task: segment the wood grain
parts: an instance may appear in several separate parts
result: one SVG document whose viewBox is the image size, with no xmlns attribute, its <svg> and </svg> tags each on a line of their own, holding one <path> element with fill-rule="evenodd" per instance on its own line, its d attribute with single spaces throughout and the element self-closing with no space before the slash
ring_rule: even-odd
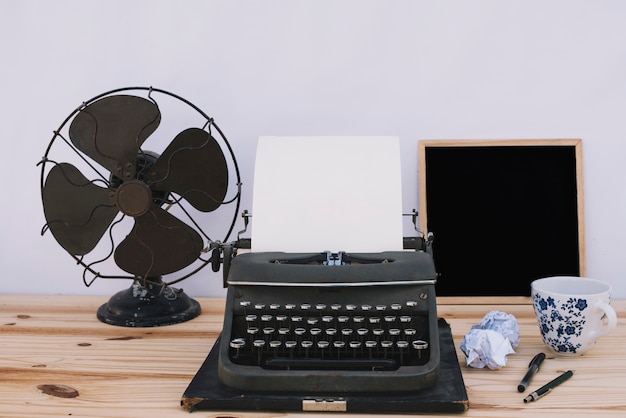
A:
<svg viewBox="0 0 626 418">
<path fill-rule="evenodd" d="M 107 298 L 94 296 L 0 295 L 0 417 L 162 417 L 189 416 L 180 405 L 181 396 L 206 357 L 221 329 L 224 299 L 198 298 L 204 312 L 198 317 L 185 323 L 158 328 L 126 328 L 104 324 L 96 319 L 95 311 Z M 516 388 L 532 356 L 540 351 L 547 352 L 541 340 L 529 298 L 464 298 L 446 297 L 438 299 L 438 315 L 450 322 L 471 407 L 464 413 L 437 417 L 527 417 L 531 415 L 557 417 L 626 416 L 626 357 L 625 300 L 611 302 L 619 317 L 617 329 L 599 341 L 591 351 L 580 357 L 561 357 L 550 354 L 528 388 L 535 389 L 569 368 L 575 370 L 574 377 L 537 402 L 524 404 Z M 468 368 L 459 347 L 463 336 L 491 310 L 499 310 L 515 315 L 520 327 L 520 343 L 514 354 L 508 356 L 506 366 L 498 370 Z M 274 417 L 287 415 L 279 412 L 244 412 L 194 411 L 193 417 Z M 312 413 L 292 414 L 311 417 Z M 338 413 L 323 416 L 346 416 Z"/>
</svg>

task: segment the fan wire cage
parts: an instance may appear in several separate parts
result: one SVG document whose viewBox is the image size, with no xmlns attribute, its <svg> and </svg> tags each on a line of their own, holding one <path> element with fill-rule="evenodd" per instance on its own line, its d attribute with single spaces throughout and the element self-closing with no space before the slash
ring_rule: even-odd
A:
<svg viewBox="0 0 626 418">
<path fill-rule="evenodd" d="M 98 309 L 97 316 L 101 321 L 114 325 L 137 327 L 168 325 L 186 321 L 200 315 L 200 305 L 181 290 L 172 286 L 211 265 L 214 272 L 219 270 L 225 250 L 229 256 L 234 252 L 229 238 L 234 228 L 241 198 L 240 173 L 232 147 L 213 119 L 186 99 L 167 91 L 151 87 L 125 87 L 103 93 L 83 103 L 70 114 L 53 134 L 41 162 L 41 193 L 46 222 L 40 234 L 51 232 L 55 239 L 83 269 L 83 282 L 88 287 L 97 279 L 130 279 L 133 285 L 114 295 Z M 221 227 L 222 239 L 214 239 L 205 229 L 206 224 L 216 229 L 216 223 Z M 175 116 L 162 121 L 161 109 L 169 109 Z M 113 274 L 101 274 L 100 267 L 115 269 Z M 234 188 L 233 197 L 228 196 L 228 190 Z M 75 160 L 71 163 L 63 160 L 71 157 Z M 234 180 L 228 173 L 235 172 Z M 147 146 L 162 150 L 157 152 Z"/>
</svg>

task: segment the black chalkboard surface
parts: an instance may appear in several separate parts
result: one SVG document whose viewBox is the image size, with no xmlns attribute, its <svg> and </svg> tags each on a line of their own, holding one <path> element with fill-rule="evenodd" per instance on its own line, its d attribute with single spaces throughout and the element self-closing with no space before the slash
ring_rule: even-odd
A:
<svg viewBox="0 0 626 418">
<path fill-rule="evenodd" d="M 553 275 L 570 275 L 581 276 L 585 274 L 582 171 L 582 140 L 561 140 L 437 140 L 419 141 L 418 158 L 420 210 L 420 227 L 424 232 L 433 233 L 433 253 L 438 276 L 436 287 L 437 296 L 477 295 L 488 296 L 530 296 L 530 282 L 535 279 Z"/>
</svg>

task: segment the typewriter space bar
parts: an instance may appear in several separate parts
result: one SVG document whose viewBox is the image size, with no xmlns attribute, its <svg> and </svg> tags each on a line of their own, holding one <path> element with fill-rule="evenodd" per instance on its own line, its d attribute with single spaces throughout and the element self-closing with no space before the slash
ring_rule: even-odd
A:
<svg viewBox="0 0 626 418">
<path fill-rule="evenodd" d="M 300 370 L 304 369 L 309 370 L 394 370 L 398 368 L 397 362 L 393 359 L 378 358 L 376 359 L 363 358 L 347 359 L 332 359 L 310 358 L 291 358 L 276 357 L 265 359 L 265 366 L 269 368 Z"/>
</svg>

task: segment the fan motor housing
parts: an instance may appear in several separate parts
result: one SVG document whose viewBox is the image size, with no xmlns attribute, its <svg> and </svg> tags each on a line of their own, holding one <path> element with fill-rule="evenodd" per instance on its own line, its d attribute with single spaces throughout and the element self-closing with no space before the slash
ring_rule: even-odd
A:
<svg viewBox="0 0 626 418">
<path fill-rule="evenodd" d="M 131 180 L 122 183 L 115 192 L 115 201 L 117 206 L 121 212 L 129 216 L 136 217 L 141 216 L 147 213 L 152 203 L 152 192 L 148 186 L 148 185 L 139 180 Z"/>
</svg>

